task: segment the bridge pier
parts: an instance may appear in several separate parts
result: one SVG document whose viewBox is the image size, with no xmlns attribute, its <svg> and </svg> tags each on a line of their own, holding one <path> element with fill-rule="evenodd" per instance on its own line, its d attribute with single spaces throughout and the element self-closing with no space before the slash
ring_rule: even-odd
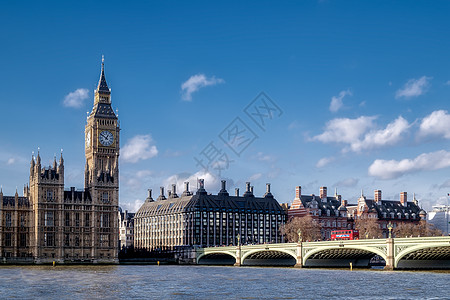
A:
<svg viewBox="0 0 450 300">
<path fill-rule="evenodd" d="M 239 246 L 241 245 L 237 246 L 236 251 L 236 261 L 234 265 L 234 266 L 239 267 L 241 266 L 241 246 Z"/>
<path fill-rule="evenodd" d="M 392 238 L 387 238 L 386 241 L 386 246 L 387 244 L 386 251 L 386 266 L 383 268 L 386 270 L 394 270 L 395 259 L 394 252 L 394 239 Z"/>
<path fill-rule="evenodd" d="M 293 266 L 296 268 L 302 268 L 303 266 L 302 254 L 303 246 L 301 240 L 298 244 L 297 242 L 296 253 L 296 264 Z"/>
</svg>

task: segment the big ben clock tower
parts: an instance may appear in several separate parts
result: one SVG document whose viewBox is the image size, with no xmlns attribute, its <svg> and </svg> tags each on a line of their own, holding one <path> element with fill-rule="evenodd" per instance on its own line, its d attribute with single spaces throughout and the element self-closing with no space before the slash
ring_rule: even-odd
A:
<svg viewBox="0 0 450 300">
<path fill-rule="evenodd" d="M 91 196 L 93 209 L 92 216 L 92 243 L 94 244 L 92 256 L 98 258 L 99 261 L 106 261 L 117 260 L 118 250 L 118 222 L 117 217 L 118 209 L 119 187 L 119 172 L 118 163 L 120 146 L 119 141 L 120 128 L 117 116 L 111 106 L 111 93 L 106 81 L 104 69 L 104 60 L 102 57 L 102 65 L 100 78 L 97 89 L 95 91 L 93 108 L 87 119 L 87 123 L 85 127 L 85 154 L 86 158 L 85 175 L 85 189 L 88 190 Z"/>
</svg>

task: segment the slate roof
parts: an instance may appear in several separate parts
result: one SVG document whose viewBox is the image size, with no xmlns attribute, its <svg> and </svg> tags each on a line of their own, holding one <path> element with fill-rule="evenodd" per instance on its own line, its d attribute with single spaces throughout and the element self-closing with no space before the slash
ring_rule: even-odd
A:
<svg viewBox="0 0 450 300">
<path fill-rule="evenodd" d="M 54 179 L 59 180 L 59 174 L 55 168 L 50 168 L 48 169 L 43 169 L 41 174 L 41 178 L 44 179 Z"/>
<path fill-rule="evenodd" d="M 313 195 L 301 195 L 300 199 L 302 203 L 302 205 L 306 208 L 310 208 L 310 209 L 314 207 L 314 205 L 317 205 L 317 208 L 321 210 L 321 215 L 323 216 L 327 216 L 327 210 L 331 211 L 330 212 L 330 216 L 335 216 L 339 216 L 339 213 L 336 215 L 336 210 L 340 210 L 343 211 L 345 207 L 341 206 L 341 202 L 335 197 L 327 197 L 325 202 L 319 196 Z"/>
<path fill-rule="evenodd" d="M 403 206 L 400 201 L 381 200 L 381 204 L 377 204 L 373 199 L 366 199 L 365 202 L 369 209 L 369 212 L 377 213 L 379 219 L 399 219 L 400 215 L 401 219 L 405 219 L 408 213 L 408 219 L 420 219 L 419 215 L 421 212 L 421 208 L 413 202 L 407 202 L 407 206 Z M 392 217 L 392 213 L 394 213 L 394 217 Z"/>
<path fill-rule="evenodd" d="M 73 188 L 70 189 L 72 190 L 65 190 L 64 193 L 64 201 L 67 202 L 80 202 L 84 201 L 85 202 L 91 202 L 92 200 L 89 190 L 87 189 L 81 190 L 83 191 L 76 190 Z"/>
<path fill-rule="evenodd" d="M 93 112 L 95 117 L 107 118 L 112 119 L 117 119 L 117 117 L 113 110 L 110 103 L 99 103 L 94 107 Z"/>
<path fill-rule="evenodd" d="M 170 197 L 165 200 L 152 201 L 154 199 L 147 199 L 137 212 L 135 217 L 140 217 L 162 215 L 193 211 L 206 211 L 252 213 L 287 214 L 271 194 L 264 197 L 246 196 L 229 196 L 227 192 L 222 192 L 217 195 L 208 194 L 200 189 L 195 195 L 191 195 L 178 197 Z"/>
<path fill-rule="evenodd" d="M 130 212 L 125 213 L 121 208 L 119 208 L 120 218 L 121 221 L 125 220 L 125 218 L 126 218 L 128 222 L 133 222 L 135 214 L 136 213 L 128 213 Z"/>
<path fill-rule="evenodd" d="M 8 205 L 13 206 L 15 205 L 15 196 L 3 196 L 3 204 L 4 206 Z M 21 206 L 28 206 L 29 208 L 30 204 L 29 201 L 27 197 L 18 197 L 18 205 Z"/>
<path fill-rule="evenodd" d="M 110 91 L 107 84 L 104 71 L 104 63 L 102 63 L 102 67 L 101 74 L 99 82 L 97 89 L 98 92 L 104 94 L 110 94 Z"/>
</svg>

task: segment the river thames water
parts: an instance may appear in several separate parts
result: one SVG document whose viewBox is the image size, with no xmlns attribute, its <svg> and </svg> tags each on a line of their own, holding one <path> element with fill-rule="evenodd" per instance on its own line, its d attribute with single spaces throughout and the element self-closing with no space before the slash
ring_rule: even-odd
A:
<svg viewBox="0 0 450 300">
<path fill-rule="evenodd" d="M 286 268 L 191 266 L 190 266 L 121 265 L 115 266 L 14 266 L 0 267 L 0 298 L 39 299 L 93 299 L 97 298 L 112 299 L 124 299 L 128 298 L 139 299 L 450 299 L 450 272 L 393 271 L 371 270 L 302 269 Z"/>
</svg>

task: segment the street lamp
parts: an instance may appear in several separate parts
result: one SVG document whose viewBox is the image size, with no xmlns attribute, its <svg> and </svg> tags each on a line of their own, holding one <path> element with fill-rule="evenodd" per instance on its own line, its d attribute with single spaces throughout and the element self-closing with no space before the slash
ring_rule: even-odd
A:
<svg viewBox="0 0 450 300">
<path fill-rule="evenodd" d="M 302 233 L 301 229 L 298 229 L 297 234 L 298 232 L 298 243 L 301 243 L 302 241 Z"/>
<path fill-rule="evenodd" d="M 389 222 L 387 226 L 389 233 L 388 238 L 392 238 L 392 232 L 393 226 L 391 222 Z"/>
<path fill-rule="evenodd" d="M 237 243 L 239 247 L 240 245 L 240 234 L 238 233 L 236 237 L 237 237 Z"/>
</svg>

